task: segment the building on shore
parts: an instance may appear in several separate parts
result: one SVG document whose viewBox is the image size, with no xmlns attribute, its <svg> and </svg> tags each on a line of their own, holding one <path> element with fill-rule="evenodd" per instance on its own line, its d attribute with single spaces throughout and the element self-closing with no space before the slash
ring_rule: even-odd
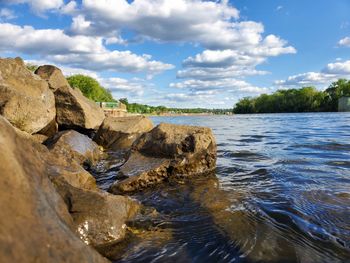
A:
<svg viewBox="0 0 350 263">
<path fill-rule="evenodd" d="M 106 116 L 117 117 L 125 117 L 127 114 L 127 110 L 126 105 L 120 102 L 121 101 L 117 101 L 115 102 L 96 102 L 96 104 L 100 106 L 103 109 Z"/>
<path fill-rule="evenodd" d="M 338 106 L 338 111 L 341 112 L 350 112 L 350 97 L 341 97 L 340 99 L 339 97 Z"/>
</svg>

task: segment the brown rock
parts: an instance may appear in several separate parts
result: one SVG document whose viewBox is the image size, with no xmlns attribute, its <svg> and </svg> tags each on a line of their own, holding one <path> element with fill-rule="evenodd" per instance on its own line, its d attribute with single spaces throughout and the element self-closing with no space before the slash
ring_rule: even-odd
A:
<svg viewBox="0 0 350 263">
<path fill-rule="evenodd" d="M 53 181 L 61 195 L 69 206 L 69 211 L 73 218 L 76 231 L 80 238 L 86 243 L 96 248 L 102 253 L 107 252 L 109 247 L 112 247 L 123 239 L 126 233 L 126 226 L 125 222 L 133 217 L 139 211 L 139 204 L 128 197 L 117 195 L 113 195 L 105 192 L 89 191 L 84 190 L 73 187 L 66 183 L 59 176 Z"/>
<path fill-rule="evenodd" d="M 55 101 L 54 96 L 47 83 L 27 69 L 24 63 L 20 58 L 13 59 L 7 58 L 9 59 L 0 59 L 0 114 L 10 121 L 11 124 L 19 129 L 31 134 L 36 133 L 41 133 L 45 134 L 48 126 L 52 125 L 56 116 Z"/>
<path fill-rule="evenodd" d="M 82 167 L 73 159 L 66 158 L 57 152 L 49 152 L 47 155 L 47 173 L 51 180 L 56 180 L 54 179 L 63 177 L 65 181 L 72 186 L 81 189 L 87 190 L 98 191 L 98 187 L 97 187 L 95 178 L 88 172 Z"/>
<path fill-rule="evenodd" d="M 46 164 L 42 154 L 37 151 L 30 140 L 19 137 L 11 126 L 4 118 L 0 117 L 0 189 L 0 209 L 1 213 L 0 222 L 0 257 L 2 262 L 109 262 L 82 242 L 71 230 L 72 220 L 62 199 L 55 190 L 51 182 L 46 175 Z"/>
<path fill-rule="evenodd" d="M 98 160 L 103 156 L 103 154 L 98 145 L 87 136 L 79 133 L 73 130 L 68 130 L 57 133 L 51 140 L 49 140 L 46 144 L 50 150 L 50 151 L 55 152 L 69 159 L 74 159 L 80 164 L 84 164 L 88 166 L 95 165 Z"/>
<path fill-rule="evenodd" d="M 72 89 L 60 70 L 56 66 L 46 65 L 38 68 L 35 73 L 40 76 L 48 82 L 50 89 L 54 91 L 56 105 L 57 117 L 56 119 L 59 126 L 66 128 L 97 129 L 100 125 L 105 117 L 103 110 L 97 106 L 95 102 L 91 101 L 84 96 L 79 89 Z"/>
<path fill-rule="evenodd" d="M 127 177 L 125 180 L 115 182 L 109 190 L 114 193 L 135 191 L 153 185 L 171 177 L 184 177 L 208 173 L 214 170 L 216 166 L 216 146 L 215 139 L 210 129 L 201 127 L 166 124 L 162 123 L 149 132 L 144 134 L 133 144 L 129 158 L 126 163 L 122 166 L 119 172 L 121 176 Z"/>
<path fill-rule="evenodd" d="M 118 150 L 130 148 L 133 142 L 138 138 L 145 132 L 149 131 L 153 128 L 153 124 L 151 120 L 144 116 L 134 116 L 130 117 L 108 117 L 104 120 L 97 133 L 94 139 L 97 143 L 105 148 L 114 150 Z"/>
</svg>

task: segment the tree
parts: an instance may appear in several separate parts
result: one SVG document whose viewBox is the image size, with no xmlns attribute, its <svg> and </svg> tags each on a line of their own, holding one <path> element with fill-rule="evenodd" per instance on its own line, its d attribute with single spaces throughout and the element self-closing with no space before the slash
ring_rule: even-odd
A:
<svg viewBox="0 0 350 263">
<path fill-rule="evenodd" d="M 289 112 L 306 112 L 329 111 L 337 111 L 339 98 L 343 96 L 350 96 L 350 80 L 340 79 L 333 83 L 323 92 L 319 91 L 314 87 L 305 87 L 298 89 L 278 90 L 271 95 L 263 94 L 255 98 L 242 98 L 234 107 L 234 113 L 266 113 Z"/>
<path fill-rule="evenodd" d="M 115 101 L 112 96 L 109 90 L 106 89 L 100 85 L 98 81 L 91 77 L 83 75 L 77 74 L 79 75 L 74 75 L 67 78 L 67 79 L 69 83 L 73 88 L 77 88 L 81 90 L 84 95 L 85 96 L 90 99 L 94 101 L 107 102 L 111 102 Z"/>
</svg>

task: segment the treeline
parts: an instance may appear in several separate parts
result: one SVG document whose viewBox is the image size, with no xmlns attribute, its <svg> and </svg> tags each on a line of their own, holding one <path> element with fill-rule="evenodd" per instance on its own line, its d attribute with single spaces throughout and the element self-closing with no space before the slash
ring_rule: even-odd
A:
<svg viewBox="0 0 350 263">
<path fill-rule="evenodd" d="M 127 98 L 123 98 L 119 100 L 119 101 L 125 104 L 127 107 L 128 112 L 134 113 L 145 114 L 155 114 L 159 115 L 164 114 L 206 114 L 204 113 L 211 114 L 224 114 L 232 112 L 232 109 L 216 109 L 194 108 L 170 108 L 163 106 L 152 106 L 143 104 L 133 103 L 129 103 Z"/>
<path fill-rule="evenodd" d="M 350 80 L 340 79 L 333 83 L 324 91 L 319 91 L 313 87 L 305 87 L 298 89 L 279 90 L 270 95 L 264 94 L 254 98 L 248 97 L 241 99 L 234 107 L 233 112 L 237 114 L 254 113 L 277 113 L 300 112 L 332 112 L 337 111 L 339 98 L 345 96 L 350 96 Z"/>
</svg>

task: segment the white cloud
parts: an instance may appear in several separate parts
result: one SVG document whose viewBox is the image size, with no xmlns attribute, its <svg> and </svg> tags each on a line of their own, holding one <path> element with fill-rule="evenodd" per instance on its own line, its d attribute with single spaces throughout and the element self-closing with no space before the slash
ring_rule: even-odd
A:
<svg viewBox="0 0 350 263">
<path fill-rule="evenodd" d="M 224 78 L 226 79 L 210 80 L 206 80 L 204 81 L 196 79 L 191 79 L 180 82 L 174 83 L 170 83 L 170 87 L 181 89 L 186 89 L 194 93 L 201 91 L 214 91 L 216 90 L 222 92 L 236 92 L 245 93 L 260 94 L 267 91 L 267 89 L 254 86 L 250 84 L 243 80 L 239 80 L 232 78 Z"/>
<path fill-rule="evenodd" d="M 144 55 L 140 56 L 133 53 L 129 51 L 119 51 L 116 50 L 112 51 L 107 51 L 98 53 L 76 54 L 69 54 L 48 56 L 49 59 L 57 63 L 66 64 L 71 65 L 75 67 L 99 71 L 108 70 L 110 71 L 136 73 L 139 72 L 146 72 L 151 75 L 159 73 L 166 70 L 172 69 L 174 65 L 162 63 L 158 61 L 150 60 L 152 58 L 148 55 Z"/>
<path fill-rule="evenodd" d="M 101 85 L 110 90 L 115 97 L 119 98 L 131 95 L 134 96 L 142 96 L 147 85 L 143 80 L 137 79 L 133 79 L 129 80 L 121 78 L 113 77 L 111 78 L 100 78 L 98 79 L 101 84 Z"/>
<path fill-rule="evenodd" d="M 232 66 L 225 68 L 190 68 L 177 71 L 177 78 L 188 78 L 204 80 L 220 79 L 227 78 L 233 78 L 231 77 L 240 78 L 249 76 L 260 75 L 266 75 L 270 72 L 257 70 L 251 67 Z"/>
<path fill-rule="evenodd" d="M 70 1 L 70 2 L 63 6 L 61 6 L 60 11 L 60 12 L 64 14 L 68 14 L 73 15 L 78 12 L 77 7 L 78 7 L 76 1 Z"/>
<path fill-rule="evenodd" d="M 350 37 L 346 37 L 342 39 L 338 42 L 338 44 L 339 46 L 350 47 Z"/>
<path fill-rule="evenodd" d="M 66 35 L 63 30 L 55 29 L 47 29 L 37 30 L 30 26 L 23 27 L 6 23 L 0 23 L 0 50 L 4 52 L 14 52 L 33 55 L 41 55 L 46 59 L 59 64 L 90 70 L 94 70 L 99 71 L 106 70 L 126 72 L 145 72 L 152 75 L 173 68 L 172 65 L 152 60 L 150 55 L 137 55 L 129 51 L 111 51 L 105 48 L 102 37 L 74 36 Z"/>
<path fill-rule="evenodd" d="M 343 62 L 329 63 L 323 70 L 323 72 L 327 74 L 341 75 L 346 76 L 350 76 L 350 60 L 348 60 Z"/>
<path fill-rule="evenodd" d="M 6 4 L 28 4 L 33 11 L 38 14 L 41 14 L 46 11 L 49 10 L 59 9 L 60 7 L 64 6 L 64 1 L 62 0 L 4 0 L 0 2 L 1 3 L 2 2 Z"/>
<path fill-rule="evenodd" d="M 320 72 L 309 72 L 291 76 L 285 80 L 281 80 L 275 81 L 275 85 L 282 87 L 293 86 L 291 87 L 312 86 L 317 86 L 324 87 L 337 80 L 340 78 L 350 78 L 350 60 L 346 61 L 327 64 L 325 68 Z"/>
<path fill-rule="evenodd" d="M 7 8 L 1 8 L 0 11 L 0 21 L 3 20 L 9 20 L 13 19 L 17 17 L 13 11 Z"/>
<path fill-rule="evenodd" d="M 92 77 L 97 79 L 100 76 L 95 71 L 87 70 L 79 68 L 68 67 L 60 64 L 54 63 L 51 61 L 45 60 L 41 60 L 29 59 L 24 61 L 27 63 L 39 66 L 44 65 L 54 65 L 60 69 L 62 69 L 61 70 L 65 76 L 69 76 L 77 74 L 80 74 Z"/>
<path fill-rule="evenodd" d="M 284 6 L 280 5 L 276 7 L 276 11 L 280 11 L 284 8 L 282 7 Z"/>
</svg>

